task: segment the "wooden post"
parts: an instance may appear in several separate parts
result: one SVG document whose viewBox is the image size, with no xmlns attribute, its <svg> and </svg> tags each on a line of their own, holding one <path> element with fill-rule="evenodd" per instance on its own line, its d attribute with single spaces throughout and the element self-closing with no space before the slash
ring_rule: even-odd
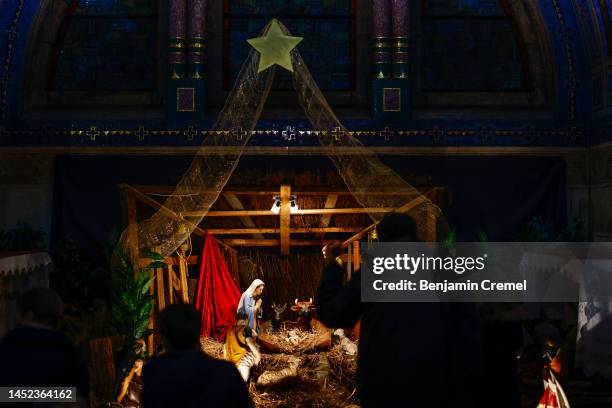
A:
<svg viewBox="0 0 612 408">
<path fill-rule="evenodd" d="M 155 324 L 155 309 L 160 310 L 160 303 L 163 303 L 163 279 L 161 283 L 162 293 L 162 297 L 161 302 L 160 299 L 160 284 L 159 282 L 160 278 L 159 269 L 153 270 L 149 269 L 150 276 L 156 278 L 157 288 L 155 284 L 150 284 L 149 292 L 152 298 L 153 307 L 152 307 L 149 319 L 148 328 L 151 333 L 148 337 L 147 343 L 149 354 L 153 355 L 155 351 L 154 346 L 155 340 L 154 342 L 155 334 L 154 336 Z M 157 247 L 152 250 L 159 253 L 160 249 L 161 248 Z"/>
<path fill-rule="evenodd" d="M 350 245 L 347 247 L 348 251 L 347 257 L 346 276 L 346 280 L 347 282 L 351 280 L 352 274 L 352 266 L 353 260 L 352 249 L 353 247 L 354 246 Z"/>
<path fill-rule="evenodd" d="M 353 269 L 355 272 L 359 271 L 360 267 L 360 244 L 359 240 L 355 240 L 357 241 L 353 241 Z"/>
<path fill-rule="evenodd" d="M 147 348 L 149 355 L 153 355 L 154 351 L 155 351 L 154 346 L 154 334 L 153 332 L 155 328 L 155 312 L 156 302 L 154 298 L 154 286 L 152 283 L 149 288 L 149 293 L 150 293 L 153 305 L 150 315 L 148 325 L 147 327 L 150 333 L 147 339 Z M 151 270 L 148 271 L 148 272 L 152 278 L 154 272 Z"/>
<path fill-rule="evenodd" d="M 168 277 L 167 282 L 168 292 L 168 299 L 167 297 L 168 304 L 172 304 L 174 303 L 173 298 L 174 294 L 173 275 L 174 274 L 173 267 L 172 265 L 167 265 L 167 269 Z"/>
<path fill-rule="evenodd" d="M 184 303 L 189 303 L 189 298 L 187 278 L 187 260 L 183 257 L 179 257 L 178 263 L 179 267 L 179 271 L 182 301 Z"/>
<path fill-rule="evenodd" d="M 128 239 L 130 254 L 128 254 L 134 266 L 133 270 L 136 275 L 139 270 L 139 245 L 138 240 L 137 217 L 137 211 L 136 198 L 132 191 L 124 188 L 124 192 L 126 199 L 126 204 L 128 228 L 127 232 L 128 234 Z"/>
<path fill-rule="evenodd" d="M 113 391 L 116 378 L 116 372 L 114 363 L 112 341 L 110 337 L 100 338 L 90 340 L 89 345 L 91 358 L 91 362 L 93 370 L 96 374 L 93 378 L 93 395 L 97 397 L 108 401 L 114 399 Z"/>
<path fill-rule="evenodd" d="M 155 344 L 155 335 L 153 332 L 155 329 L 155 313 L 156 301 L 154 296 L 155 294 L 155 285 L 151 284 L 149 287 L 149 293 L 151 296 L 151 303 L 153 303 L 153 307 L 151 308 L 151 312 L 149 315 L 149 324 L 146 326 L 149 331 L 149 336 L 147 339 L 147 350 L 149 350 L 149 355 L 153 355 L 155 349 L 153 348 Z M 152 277 L 155 272 L 150 269 L 147 273 Z"/>
<path fill-rule="evenodd" d="M 167 207 L 163 205 L 152 199 L 146 195 L 135 189 L 131 186 L 126 184 L 121 184 L 120 187 L 130 191 L 143 203 L 159 211 L 163 214 L 173 219 L 189 224 L 194 228 L 193 233 L 200 236 L 205 236 L 205 232 L 202 228 L 195 224 L 191 223 Z M 220 245 L 225 246 L 224 243 L 217 239 L 217 241 Z M 269 215 L 269 211 L 266 211 L 266 215 Z"/>
<path fill-rule="evenodd" d="M 280 247 L 282 255 L 288 255 L 290 250 L 290 199 L 291 189 L 289 185 L 282 185 L 280 191 Z"/>
<path fill-rule="evenodd" d="M 161 268 L 155 270 L 156 274 L 156 293 L 157 305 L 158 311 L 162 311 L 165 307 L 165 298 L 164 296 L 165 292 L 163 274 L 164 276 L 164 270 Z"/>
</svg>

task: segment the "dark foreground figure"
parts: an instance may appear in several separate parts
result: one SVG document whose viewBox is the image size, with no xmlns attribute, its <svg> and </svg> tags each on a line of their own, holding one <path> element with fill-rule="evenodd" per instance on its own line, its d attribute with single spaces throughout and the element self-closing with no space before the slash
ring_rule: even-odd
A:
<svg viewBox="0 0 612 408">
<path fill-rule="evenodd" d="M 69 404 L 74 407 L 87 406 L 89 389 L 87 368 L 80 359 L 76 347 L 65 335 L 55 328 L 62 313 L 62 302 L 58 295 L 53 290 L 45 288 L 37 288 L 26 292 L 20 302 L 20 324 L 6 334 L 0 345 L 0 386 L 13 387 L 23 386 L 40 387 L 77 387 L 77 398 L 79 402 Z M 19 406 L 29 406 L 26 404 L 15 404 Z"/>
<path fill-rule="evenodd" d="M 163 408 L 179 407 L 183 408 L 198 407 L 252 407 L 246 387 L 234 365 L 228 362 L 214 359 L 206 355 L 200 350 L 199 341 L 201 318 L 192 305 L 179 304 L 169 306 L 160 313 L 159 326 L 167 350 L 165 354 L 155 357 L 146 364 L 143 370 L 143 385 L 142 408 L 156 407 Z"/>
<path fill-rule="evenodd" d="M 361 402 L 364 407 L 480 407 L 479 397 L 481 380 L 482 348 L 481 332 L 477 310 L 474 305 L 466 304 L 422 303 L 362 303 L 360 295 L 360 277 L 357 272 L 346 285 L 342 284 L 344 269 L 335 261 L 340 249 L 336 246 L 326 248 L 327 263 L 317 295 L 318 318 L 329 327 L 351 327 L 361 318 L 361 327 L 358 360 L 358 380 Z M 377 228 L 380 241 L 416 241 L 417 234 L 414 222 L 408 215 L 392 214 L 383 219 Z"/>
</svg>

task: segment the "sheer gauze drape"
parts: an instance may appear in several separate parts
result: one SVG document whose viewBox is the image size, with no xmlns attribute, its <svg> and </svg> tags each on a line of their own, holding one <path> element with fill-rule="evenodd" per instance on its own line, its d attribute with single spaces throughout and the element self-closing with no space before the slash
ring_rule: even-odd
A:
<svg viewBox="0 0 612 408">
<path fill-rule="evenodd" d="M 162 208 L 151 217 L 138 223 L 130 233 L 129 227 L 122 234 L 119 245 L 126 251 L 158 249 L 163 255 L 170 255 L 187 239 L 217 199 L 235 169 L 257 123 L 269 94 L 275 74 L 274 66 L 258 74 L 259 52 L 251 50 L 213 128 L 216 132 L 207 136 L 188 169 L 177 184 L 173 193 L 167 198 Z M 386 165 L 357 139 L 348 133 L 333 111 L 312 77 L 297 48 L 291 51 L 293 67 L 293 82 L 298 99 L 314 129 L 324 151 L 334 163 L 350 191 L 363 207 L 400 207 L 413 203 L 404 210 L 415 219 L 421 238 L 427 237 L 436 223 L 431 221 L 442 218 L 440 209 Z M 265 35 L 270 27 L 270 22 L 262 31 L 261 35 Z M 371 214 L 375 221 L 381 214 Z M 283 31 L 290 34 L 287 28 L 281 24 Z"/>
</svg>

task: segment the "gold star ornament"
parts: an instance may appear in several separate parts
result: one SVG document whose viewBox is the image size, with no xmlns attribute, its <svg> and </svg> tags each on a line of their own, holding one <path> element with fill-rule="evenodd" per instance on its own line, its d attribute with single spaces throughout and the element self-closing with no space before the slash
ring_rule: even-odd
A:
<svg viewBox="0 0 612 408">
<path fill-rule="evenodd" d="M 292 72 L 293 72 L 291 57 L 290 53 L 303 39 L 303 37 L 295 37 L 287 35 L 283 32 L 278 21 L 275 19 L 272 21 L 268 31 L 265 36 L 246 40 L 253 48 L 259 52 L 260 56 L 258 69 L 258 73 L 263 71 L 276 64 Z"/>
</svg>

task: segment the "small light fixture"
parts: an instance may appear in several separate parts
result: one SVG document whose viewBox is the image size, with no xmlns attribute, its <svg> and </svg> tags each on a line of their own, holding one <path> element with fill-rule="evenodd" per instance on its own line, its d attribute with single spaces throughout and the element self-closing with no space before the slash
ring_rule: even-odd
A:
<svg viewBox="0 0 612 408">
<path fill-rule="evenodd" d="M 273 203 L 271 208 L 270 211 L 275 214 L 279 214 L 280 213 L 281 201 L 279 196 L 274 196 L 273 199 Z M 299 207 L 297 204 L 297 198 L 295 195 L 291 195 L 293 196 L 290 196 L 290 214 L 297 214 L 299 211 Z"/>
<path fill-rule="evenodd" d="M 273 203 L 271 208 L 270 211 L 275 214 L 279 214 L 280 210 L 280 197 L 278 196 L 274 196 L 273 199 Z"/>
</svg>

